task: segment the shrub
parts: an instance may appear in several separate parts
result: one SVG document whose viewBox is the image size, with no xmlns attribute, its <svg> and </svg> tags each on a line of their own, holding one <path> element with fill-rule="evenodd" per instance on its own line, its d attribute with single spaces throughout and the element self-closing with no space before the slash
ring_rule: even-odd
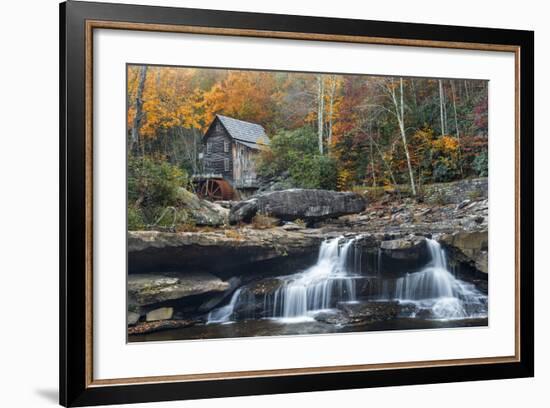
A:
<svg viewBox="0 0 550 408">
<path fill-rule="evenodd" d="M 258 164 L 258 173 L 266 178 L 278 176 L 288 171 L 293 184 L 297 187 L 308 188 L 337 189 L 337 170 L 335 160 L 327 156 L 319 154 L 317 135 L 312 127 L 304 127 L 290 131 L 281 131 L 271 138 L 271 149 L 262 152 Z"/>
<path fill-rule="evenodd" d="M 303 157 L 310 157 L 318 153 L 317 136 L 312 127 L 304 127 L 290 131 L 280 131 L 273 136 L 270 141 L 270 149 L 262 151 L 258 164 L 258 173 L 264 177 L 271 177 L 279 175 L 287 170 Z"/>
<path fill-rule="evenodd" d="M 354 175 L 350 170 L 346 168 L 343 168 L 338 171 L 337 180 L 337 184 L 338 190 L 343 191 L 347 191 L 353 188 Z"/>
<path fill-rule="evenodd" d="M 188 182 L 187 174 L 183 170 L 164 161 L 157 161 L 145 157 L 141 158 L 129 158 L 128 163 L 128 201 L 140 207 L 162 207 L 176 204 L 178 192 L 178 188 L 186 186 Z"/>
<path fill-rule="evenodd" d="M 488 153 L 489 152 L 485 151 L 475 157 L 472 164 L 473 169 L 474 169 L 478 176 L 483 177 L 487 177 L 488 175 Z"/>
<path fill-rule="evenodd" d="M 455 164 L 448 159 L 444 157 L 440 157 L 434 165 L 432 177 L 434 182 L 446 182 L 452 180 L 458 176 L 458 171 Z"/>
<path fill-rule="evenodd" d="M 316 188 L 334 190 L 337 186 L 337 179 L 338 175 L 335 161 L 326 156 L 314 155 L 312 156 L 305 156 L 300 160 L 295 161 L 290 168 L 290 175 L 295 185 L 302 188 Z"/>
<path fill-rule="evenodd" d="M 180 187 L 186 186 L 188 182 L 187 174 L 181 169 L 166 162 L 145 157 L 141 158 L 131 157 L 128 161 L 128 230 L 134 230 L 143 229 L 151 225 L 167 228 L 174 227 L 174 224 L 187 217 L 185 211 L 176 209 Z"/>
<path fill-rule="evenodd" d="M 128 230 L 141 230 L 145 228 L 145 223 L 143 219 L 143 215 L 140 209 L 133 206 L 128 206 L 127 216 Z"/>
</svg>

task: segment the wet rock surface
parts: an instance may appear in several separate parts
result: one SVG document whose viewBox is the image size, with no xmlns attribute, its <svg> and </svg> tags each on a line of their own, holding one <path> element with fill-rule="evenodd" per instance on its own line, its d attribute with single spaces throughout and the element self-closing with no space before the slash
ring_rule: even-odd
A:
<svg viewBox="0 0 550 408">
<path fill-rule="evenodd" d="M 330 324 L 345 325 L 361 325 L 378 321 L 382 321 L 392 319 L 398 316 L 400 308 L 398 302 L 384 301 L 371 301 L 369 302 L 347 303 L 339 303 L 338 309 L 320 313 L 315 316 L 316 320 Z"/>
<path fill-rule="evenodd" d="M 345 194 L 342 199 L 354 202 L 353 212 L 342 213 L 333 202 L 328 210 L 323 197 L 315 206 L 310 196 L 306 204 L 298 203 L 306 190 L 289 190 L 267 193 L 245 201 L 214 204 L 226 213 L 226 220 L 233 215 L 238 219 L 239 227 L 222 227 L 186 232 L 133 231 L 128 233 L 129 301 L 134 307 L 128 315 L 128 325 L 134 334 L 190 327 L 204 322 L 208 312 L 228 303 L 236 288 L 246 285 L 249 304 L 244 299 L 236 308 L 234 317 L 243 321 L 268 317 L 254 301 L 272 295 L 281 285 L 279 277 L 304 270 L 315 263 L 322 242 L 339 236 L 354 240 L 354 249 L 349 268 L 363 276 L 355 281 L 359 303 L 340 303 L 334 310 L 316 314 L 316 325 L 346 327 L 370 326 L 401 319 L 417 312 L 422 320 L 435 317 L 411 304 L 373 300 L 383 291 L 393 294 L 397 280 L 407 273 L 419 270 L 429 262 L 430 257 L 425 238 L 432 238 L 441 243 L 447 254 L 450 269 L 458 278 L 475 284 L 483 293 L 487 293 L 488 253 L 488 202 L 482 181 L 474 181 L 474 193 L 468 192 L 467 184 L 461 184 L 458 191 L 453 185 L 445 186 L 447 198 L 418 201 L 389 192 L 365 208 L 365 199 L 357 200 L 357 194 L 328 192 L 333 199 L 335 194 Z M 283 225 L 259 229 L 246 221 L 261 213 L 278 216 Z M 163 314 L 163 320 L 145 322 L 148 313 L 161 308 L 173 308 L 173 315 Z M 301 191 L 294 198 L 288 191 Z M 458 197 L 448 198 L 456 193 Z"/>
</svg>

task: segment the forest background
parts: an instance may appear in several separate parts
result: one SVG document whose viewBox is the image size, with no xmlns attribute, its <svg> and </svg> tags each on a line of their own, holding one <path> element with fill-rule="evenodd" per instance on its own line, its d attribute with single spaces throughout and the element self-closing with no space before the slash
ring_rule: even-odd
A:
<svg viewBox="0 0 550 408">
<path fill-rule="evenodd" d="M 421 199 L 424 184 L 488 176 L 488 82 L 480 80 L 420 78 L 235 70 L 129 65 L 127 74 L 128 168 L 129 225 L 139 226 L 156 217 L 161 209 L 177 200 L 177 187 L 190 187 L 190 175 L 201 173 L 202 136 L 217 113 L 262 125 L 270 138 L 270 148 L 263 151 L 257 164 L 259 176 L 265 179 L 282 178 L 287 187 L 318 188 L 345 191 L 354 191 L 392 186 L 404 187 L 414 197 Z"/>
</svg>

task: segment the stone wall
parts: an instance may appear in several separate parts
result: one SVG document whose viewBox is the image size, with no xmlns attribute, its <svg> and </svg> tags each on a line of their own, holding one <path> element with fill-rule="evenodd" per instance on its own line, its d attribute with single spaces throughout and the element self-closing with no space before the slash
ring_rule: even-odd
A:
<svg viewBox="0 0 550 408">
<path fill-rule="evenodd" d="M 467 179 L 454 182 L 433 184 L 422 186 L 424 197 L 424 202 L 432 204 L 458 204 L 465 200 L 475 200 L 486 199 L 488 196 L 488 178 L 479 178 L 475 179 Z"/>
</svg>

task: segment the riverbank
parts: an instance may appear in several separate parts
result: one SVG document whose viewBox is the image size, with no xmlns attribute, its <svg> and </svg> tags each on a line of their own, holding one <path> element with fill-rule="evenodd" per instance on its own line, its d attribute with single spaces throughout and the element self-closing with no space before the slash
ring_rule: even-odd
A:
<svg viewBox="0 0 550 408">
<path fill-rule="evenodd" d="M 406 322 L 423 307 L 412 310 L 410 305 L 391 312 L 396 296 L 396 288 L 409 274 L 421 271 L 433 262 L 430 246 L 432 241 L 439 244 L 446 260 L 438 267 L 451 275 L 442 275 L 447 285 L 467 285 L 486 298 L 488 281 L 488 206 L 486 180 L 478 179 L 467 182 L 445 184 L 441 190 L 433 189 L 422 203 L 392 191 L 362 196 L 365 203 L 361 211 L 341 214 L 343 207 L 316 205 L 313 213 L 306 204 L 297 210 L 295 205 L 290 205 L 302 218 L 275 219 L 271 224 L 252 222 L 257 215 L 274 219 L 273 215 L 260 212 L 272 203 L 266 199 L 253 202 L 256 213 L 245 222 L 214 228 L 183 232 L 132 231 L 128 233 L 129 291 L 129 333 L 164 331 L 183 333 L 212 333 L 213 337 L 219 337 L 215 328 L 202 329 L 216 311 L 228 306 L 232 301 L 251 304 L 253 311 L 231 310 L 230 318 L 213 323 L 224 327 L 228 321 L 240 322 L 269 320 L 265 307 L 266 299 L 274 299 L 285 283 L 281 277 L 290 276 L 288 282 L 296 282 L 298 274 L 319 262 L 319 249 L 325 242 L 333 242 L 338 254 L 346 244 L 352 248 L 342 259 L 333 261 L 352 278 L 346 280 L 340 275 L 325 278 L 333 286 L 333 281 L 345 282 L 340 290 L 334 286 L 327 290 L 339 301 L 346 300 L 353 281 L 356 301 L 364 305 L 363 316 L 357 320 L 348 309 L 327 303 L 328 309 L 340 311 L 338 317 L 315 314 L 313 323 L 303 327 L 321 332 L 370 330 L 369 326 L 389 330 L 418 325 L 429 326 L 442 319 L 422 311 L 414 324 Z M 487 324 L 482 312 L 473 319 L 465 313 L 448 325 L 473 324 Z M 250 204 L 248 200 L 244 203 L 221 203 L 229 209 L 230 215 Z M 219 328 L 220 336 L 262 335 L 253 330 L 248 334 L 232 334 L 229 328 Z M 385 301 L 384 313 L 375 313 L 373 299 Z M 346 196 L 341 198 L 361 208 L 357 197 Z M 279 203 L 289 203 L 288 194 L 278 194 Z M 244 289 L 248 297 L 234 299 L 237 292 Z M 141 336 L 131 335 L 130 341 L 142 341 Z M 332 207 L 336 209 L 333 215 L 326 216 Z M 300 193 L 291 192 L 292 196 L 301 198 Z M 286 329 L 272 332 L 283 334 Z M 284 206 L 279 205 L 279 211 L 285 211 Z M 303 330 L 297 326 L 292 330 Z"/>
</svg>

